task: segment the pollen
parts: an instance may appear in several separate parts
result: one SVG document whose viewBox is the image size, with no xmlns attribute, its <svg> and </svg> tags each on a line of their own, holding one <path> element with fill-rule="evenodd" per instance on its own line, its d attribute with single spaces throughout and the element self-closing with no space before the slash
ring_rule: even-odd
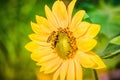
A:
<svg viewBox="0 0 120 80">
<path fill-rule="evenodd" d="M 50 42 L 52 46 L 51 48 L 55 50 L 56 51 L 58 51 L 55 53 L 59 53 L 58 54 L 61 58 L 66 59 L 74 57 L 75 54 L 77 50 L 76 39 L 73 35 L 73 32 L 70 31 L 68 27 L 66 28 L 58 28 L 58 30 L 57 31 L 53 31 L 49 36 L 47 42 Z"/>
</svg>

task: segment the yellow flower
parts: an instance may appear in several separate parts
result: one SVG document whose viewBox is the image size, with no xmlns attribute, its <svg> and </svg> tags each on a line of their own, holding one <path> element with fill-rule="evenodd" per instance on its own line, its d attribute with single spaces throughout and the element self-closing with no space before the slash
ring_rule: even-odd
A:
<svg viewBox="0 0 120 80">
<path fill-rule="evenodd" d="M 52 74 L 45 74 L 41 72 L 36 72 L 37 78 L 37 80 L 52 80 Z"/>
<path fill-rule="evenodd" d="M 85 21 L 82 21 L 82 19 L 85 13 L 85 11 L 83 10 L 78 11 L 72 18 L 72 13 L 76 0 L 72 0 L 70 4 L 69 4 L 67 8 L 63 2 L 59 0 L 58 0 L 53 4 L 52 11 L 50 9 L 46 4 L 45 7 L 46 18 L 40 16 L 36 16 L 36 19 L 37 23 L 35 23 L 31 22 L 32 30 L 33 28 L 34 33 L 30 35 L 29 36 L 32 41 L 27 44 L 26 47 L 28 50 L 32 52 L 31 57 L 31 58 L 37 62 L 37 65 L 41 66 L 40 71 L 41 72 L 42 72 L 45 74 L 53 74 L 53 80 L 82 80 L 82 67 L 87 68 L 97 69 L 104 68 L 105 66 L 101 59 L 93 52 L 91 51 L 95 46 L 97 43 L 97 42 L 94 38 L 98 33 L 100 29 L 100 25 L 96 24 L 92 24 Z"/>
</svg>

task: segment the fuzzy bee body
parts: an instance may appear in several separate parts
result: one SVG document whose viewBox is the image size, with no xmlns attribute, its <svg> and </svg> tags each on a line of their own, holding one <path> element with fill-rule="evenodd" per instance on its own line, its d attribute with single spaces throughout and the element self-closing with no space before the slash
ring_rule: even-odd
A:
<svg viewBox="0 0 120 80">
<path fill-rule="evenodd" d="M 54 30 L 48 38 L 47 40 L 48 44 L 52 39 L 56 32 Z"/>
</svg>

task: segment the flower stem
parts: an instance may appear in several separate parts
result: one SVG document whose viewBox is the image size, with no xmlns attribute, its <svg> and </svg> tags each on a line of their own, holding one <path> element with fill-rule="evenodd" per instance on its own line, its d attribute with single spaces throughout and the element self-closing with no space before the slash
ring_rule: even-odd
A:
<svg viewBox="0 0 120 80">
<path fill-rule="evenodd" d="M 98 77 L 97 73 L 95 69 L 93 69 L 94 76 L 95 80 L 99 80 Z"/>
</svg>

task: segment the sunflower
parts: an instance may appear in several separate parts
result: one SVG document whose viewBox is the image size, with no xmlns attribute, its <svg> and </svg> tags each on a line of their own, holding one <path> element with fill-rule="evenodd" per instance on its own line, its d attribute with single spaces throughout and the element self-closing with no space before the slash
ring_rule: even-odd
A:
<svg viewBox="0 0 120 80">
<path fill-rule="evenodd" d="M 68 6 L 67 8 L 63 2 L 63 1 L 62 1 L 59 0 L 55 1 L 52 7 L 52 11 L 46 4 L 45 7 L 46 18 L 45 18 L 41 16 L 36 16 L 36 23 L 31 22 L 32 29 L 34 32 L 33 34 L 29 35 L 29 36 L 32 41 L 28 43 L 25 47 L 31 52 L 32 52 L 31 57 L 33 60 L 37 62 L 37 65 L 41 66 L 40 71 L 41 72 L 45 74 L 53 74 L 53 79 L 51 80 L 82 80 L 82 67 L 87 68 L 98 69 L 103 68 L 106 66 L 105 65 L 102 61 L 99 56 L 98 56 L 92 51 L 91 51 L 95 46 L 97 43 L 97 42 L 94 38 L 98 33 L 100 29 L 100 25 L 96 24 L 89 23 L 85 21 L 82 21 L 83 18 L 85 14 L 85 11 L 83 10 L 78 11 L 72 18 L 72 15 L 73 9 L 76 2 L 76 0 L 72 0 Z"/>
</svg>

